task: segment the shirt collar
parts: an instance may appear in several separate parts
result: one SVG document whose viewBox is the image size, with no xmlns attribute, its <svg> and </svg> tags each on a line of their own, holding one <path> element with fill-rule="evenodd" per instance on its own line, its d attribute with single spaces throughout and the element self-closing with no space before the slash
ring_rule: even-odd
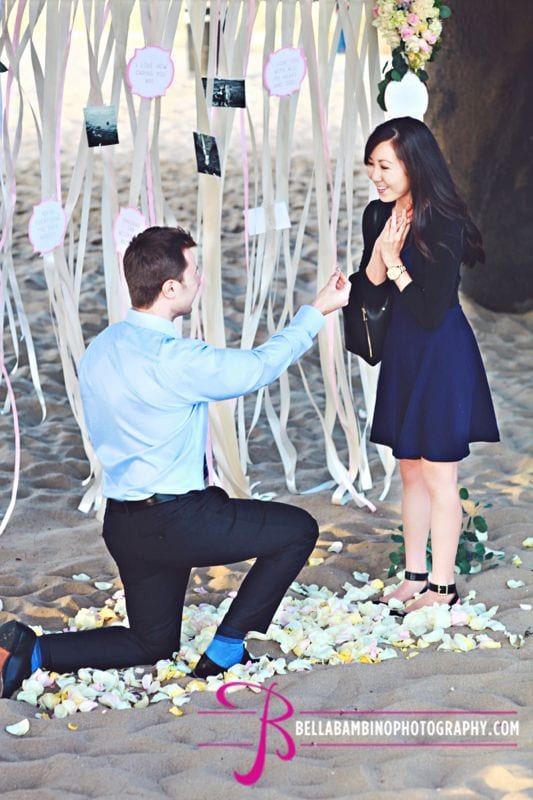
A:
<svg viewBox="0 0 533 800">
<path fill-rule="evenodd" d="M 135 326 L 151 329 L 172 337 L 177 339 L 177 332 L 173 322 L 157 315 L 145 312 L 140 312 L 133 309 L 128 309 L 126 316 L 125 321 Z"/>
</svg>

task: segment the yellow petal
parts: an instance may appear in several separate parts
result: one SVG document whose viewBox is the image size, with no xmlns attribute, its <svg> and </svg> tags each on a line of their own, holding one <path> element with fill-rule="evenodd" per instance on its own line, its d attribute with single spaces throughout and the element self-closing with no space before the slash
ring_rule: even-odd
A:
<svg viewBox="0 0 533 800">
<path fill-rule="evenodd" d="M 320 557 L 310 557 L 308 560 L 308 565 L 311 566 L 317 566 L 324 562 L 324 558 Z"/>
<path fill-rule="evenodd" d="M 533 537 L 528 537 L 522 541 L 522 546 L 526 548 L 533 548 Z"/>
<path fill-rule="evenodd" d="M 514 555 L 511 561 L 511 565 L 518 566 L 522 565 L 523 562 L 521 558 L 517 555 Z"/>
<path fill-rule="evenodd" d="M 67 728 L 72 731 L 78 730 L 78 726 L 71 723 L 68 723 Z"/>
<path fill-rule="evenodd" d="M 384 584 L 382 580 L 380 579 L 374 579 L 370 584 L 374 589 L 379 590 L 383 589 L 384 588 Z"/>
<path fill-rule="evenodd" d="M 169 709 L 169 713 L 173 714 L 175 716 L 180 716 L 184 715 L 184 711 L 182 709 L 175 706 L 173 706 Z"/>
<path fill-rule="evenodd" d="M 373 661 L 370 657 L 366 655 L 362 655 L 358 659 L 360 663 L 365 663 L 369 664 L 373 663 Z"/>
</svg>

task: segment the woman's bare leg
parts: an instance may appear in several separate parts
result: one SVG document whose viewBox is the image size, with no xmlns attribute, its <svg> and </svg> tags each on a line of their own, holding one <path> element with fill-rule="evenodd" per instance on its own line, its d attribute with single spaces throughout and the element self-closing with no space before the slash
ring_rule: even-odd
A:
<svg viewBox="0 0 533 800">
<path fill-rule="evenodd" d="M 449 585 L 455 583 L 455 574 L 454 569 L 461 528 L 462 510 L 457 485 L 457 462 L 433 462 L 421 459 L 421 471 L 431 504 L 431 518 L 432 564 L 431 579 L 434 584 Z M 453 594 L 439 594 L 429 590 L 408 606 L 410 610 L 435 603 L 448 603 Z"/>
<path fill-rule="evenodd" d="M 406 556 L 406 569 L 416 573 L 423 573 L 427 571 L 426 560 L 426 549 L 429 530 L 431 522 L 431 510 L 430 497 L 423 475 L 421 459 L 401 459 L 399 463 L 402 483 L 402 517 Z M 404 602 L 425 587 L 425 581 L 413 581 L 404 579 L 397 589 L 385 596 L 385 601 L 395 598 Z"/>
</svg>

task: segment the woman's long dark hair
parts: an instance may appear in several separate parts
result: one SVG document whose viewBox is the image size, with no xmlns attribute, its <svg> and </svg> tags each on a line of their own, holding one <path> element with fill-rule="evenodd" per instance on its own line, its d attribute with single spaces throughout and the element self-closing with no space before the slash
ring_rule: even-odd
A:
<svg viewBox="0 0 533 800">
<path fill-rule="evenodd" d="M 471 217 L 465 203 L 458 193 L 441 150 L 435 138 L 427 126 L 419 120 L 409 117 L 401 117 L 384 122 L 375 129 L 366 143 L 364 161 L 367 165 L 375 147 L 386 140 L 391 142 L 398 158 L 402 161 L 410 181 L 410 187 L 413 200 L 413 218 L 411 228 L 414 241 L 417 248 L 427 258 L 432 259 L 432 255 L 424 237 L 424 224 L 425 212 L 428 207 L 440 213 L 447 218 L 464 222 L 464 243 L 463 262 L 471 267 L 477 262 L 485 262 L 481 234 Z"/>
</svg>

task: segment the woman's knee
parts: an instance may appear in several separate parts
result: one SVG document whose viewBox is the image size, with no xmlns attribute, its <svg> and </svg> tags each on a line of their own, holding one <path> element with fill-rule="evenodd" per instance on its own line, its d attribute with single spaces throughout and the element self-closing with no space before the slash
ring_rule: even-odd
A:
<svg viewBox="0 0 533 800">
<path fill-rule="evenodd" d="M 423 477 L 427 490 L 431 496 L 448 495 L 458 496 L 457 485 L 457 462 L 433 462 L 421 459 L 421 469 Z"/>
<path fill-rule="evenodd" d="M 423 476 L 420 459 L 413 460 L 409 459 L 400 459 L 400 473 L 403 486 L 411 486 L 423 482 Z"/>
</svg>

